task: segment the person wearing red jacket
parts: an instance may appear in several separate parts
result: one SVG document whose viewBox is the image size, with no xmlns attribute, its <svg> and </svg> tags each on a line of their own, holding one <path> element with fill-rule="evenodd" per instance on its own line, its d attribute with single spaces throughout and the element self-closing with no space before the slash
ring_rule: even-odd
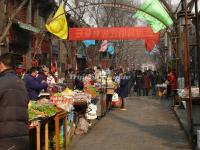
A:
<svg viewBox="0 0 200 150">
<path fill-rule="evenodd" d="M 168 86 L 168 91 L 169 89 L 167 97 L 168 96 L 169 97 L 170 96 L 174 96 L 176 92 L 177 86 L 177 79 L 175 71 L 170 71 L 167 76 Z"/>
</svg>

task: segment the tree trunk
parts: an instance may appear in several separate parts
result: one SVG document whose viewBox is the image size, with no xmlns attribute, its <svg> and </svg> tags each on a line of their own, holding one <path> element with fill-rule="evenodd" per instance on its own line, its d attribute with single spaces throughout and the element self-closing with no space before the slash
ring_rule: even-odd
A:
<svg viewBox="0 0 200 150">
<path fill-rule="evenodd" d="M 14 19 L 19 12 L 24 6 L 28 1 L 29 0 L 24 0 L 17 8 L 14 12 L 9 19 L 8 23 L 3 31 L 4 31 L 0 37 L 0 44 L 4 39 L 5 37 L 6 39 L 6 36 L 12 24 L 13 19 Z"/>
</svg>

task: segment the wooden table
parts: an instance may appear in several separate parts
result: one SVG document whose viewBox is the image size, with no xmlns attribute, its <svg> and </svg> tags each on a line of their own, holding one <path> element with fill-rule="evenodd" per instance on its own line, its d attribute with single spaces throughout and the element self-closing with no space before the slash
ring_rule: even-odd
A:
<svg viewBox="0 0 200 150">
<path fill-rule="evenodd" d="M 41 129 L 41 122 L 38 120 L 37 123 L 35 123 L 33 126 L 29 126 L 29 130 L 36 129 L 36 150 L 40 150 L 40 146 L 41 144 L 40 144 L 40 129 Z M 35 121 L 36 122 L 36 121 Z"/>
<path fill-rule="evenodd" d="M 63 119 L 64 119 L 64 134 L 65 132 L 64 136 L 65 134 L 64 139 L 64 144 L 65 142 L 64 146 L 66 150 L 67 149 L 68 141 L 69 143 L 68 139 L 67 130 L 68 123 L 67 116 L 67 112 L 61 112 L 57 114 L 56 115 L 54 119 L 55 121 L 55 129 L 56 145 L 56 150 L 60 150 L 60 120 Z"/>
<path fill-rule="evenodd" d="M 48 150 L 49 148 L 49 125 L 47 120 L 45 123 L 45 145 L 44 150 Z"/>
<path fill-rule="evenodd" d="M 195 102 L 200 101 L 200 97 L 191 97 L 192 102 Z M 179 97 L 179 100 L 184 101 L 188 101 L 189 99 L 190 98 L 185 98 Z"/>
<path fill-rule="evenodd" d="M 29 130 L 36 129 L 36 150 L 40 150 L 41 148 L 40 149 L 41 145 L 41 141 L 40 137 L 41 133 L 40 134 L 42 124 L 44 124 L 45 128 L 45 141 L 44 150 L 48 150 L 49 148 L 49 138 L 48 123 L 48 119 L 44 118 L 44 120 L 43 118 L 41 123 L 41 120 L 37 120 L 37 123 L 35 125 L 31 126 L 29 126 Z"/>
</svg>

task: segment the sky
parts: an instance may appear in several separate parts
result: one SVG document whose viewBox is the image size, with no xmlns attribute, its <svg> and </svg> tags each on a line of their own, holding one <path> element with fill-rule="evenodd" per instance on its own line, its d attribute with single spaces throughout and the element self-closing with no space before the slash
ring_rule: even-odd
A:
<svg viewBox="0 0 200 150">
<path fill-rule="evenodd" d="M 94 20 L 90 18 L 90 14 L 89 13 L 85 13 L 84 18 L 84 19 L 86 23 L 91 25 L 92 26 L 96 26 L 95 22 Z M 174 5 L 174 11 L 178 5 L 180 1 L 181 0 L 165 0 L 167 1 L 173 5 Z M 72 7 L 76 7 L 74 5 L 74 0 L 68 0 L 68 2 Z M 138 5 L 142 4 L 145 0 L 134 0 L 132 1 L 137 2 Z M 137 24 L 140 26 L 145 24 L 142 20 L 142 23 L 139 19 L 137 22 Z M 200 1 L 198 1 L 198 6 L 200 11 Z M 72 14 L 72 16 L 74 16 L 74 15 L 73 11 L 68 12 Z M 67 11 L 70 9 L 66 6 L 65 10 L 66 8 L 66 12 Z M 195 10 L 195 9 L 194 7 L 192 10 L 193 14 Z M 61 0 L 55 0 L 57 3 L 58 5 L 58 2 Z M 189 3 L 191 0 L 188 0 Z"/>
</svg>

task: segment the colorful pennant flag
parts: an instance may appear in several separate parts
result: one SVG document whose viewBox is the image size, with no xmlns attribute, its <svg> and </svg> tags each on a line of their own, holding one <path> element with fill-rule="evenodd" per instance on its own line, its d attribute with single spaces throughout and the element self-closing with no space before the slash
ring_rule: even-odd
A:
<svg viewBox="0 0 200 150">
<path fill-rule="evenodd" d="M 100 49 L 98 50 L 101 52 L 105 52 L 108 47 L 108 41 L 106 40 L 104 40 L 101 45 Z"/>
<path fill-rule="evenodd" d="M 145 0 L 144 3 L 143 2 L 139 8 L 141 9 L 136 12 L 135 17 L 146 20 L 146 21 L 155 33 L 159 32 L 160 30 L 165 28 L 173 24 L 173 22 L 171 18 L 165 9 L 159 1 L 160 0 Z M 141 10 L 143 11 L 140 11 Z"/>
<path fill-rule="evenodd" d="M 147 51 L 147 49 L 145 52 L 147 56 L 155 56 L 159 54 L 160 52 L 157 46 L 155 46 L 151 51 Z"/>
<path fill-rule="evenodd" d="M 48 24 L 45 25 L 48 31 L 53 34 L 62 39 L 67 39 L 68 37 L 68 25 L 65 14 L 64 6 L 65 5 L 61 4 L 58 9 L 53 18 L 52 17 L 52 21 Z"/>
<path fill-rule="evenodd" d="M 156 45 L 152 50 L 151 53 L 155 54 L 156 55 L 160 53 L 160 51 Z"/>
<path fill-rule="evenodd" d="M 115 51 L 115 50 L 112 43 L 109 43 L 107 50 L 107 51 L 110 55 L 114 55 Z"/>
<path fill-rule="evenodd" d="M 88 47 L 91 45 L 95 45 L 95 40 L 84 40 L 83 42 L 87 48 Z"/>
<path fill-rule="evenodd" d="M 156 45 L 159 41 L 160 39 L 160 32 L 159 35 L 151 38 L 146 38 L 145 41 L 145 47 L 147 51 L 151 51 Z"/>
</svg>

